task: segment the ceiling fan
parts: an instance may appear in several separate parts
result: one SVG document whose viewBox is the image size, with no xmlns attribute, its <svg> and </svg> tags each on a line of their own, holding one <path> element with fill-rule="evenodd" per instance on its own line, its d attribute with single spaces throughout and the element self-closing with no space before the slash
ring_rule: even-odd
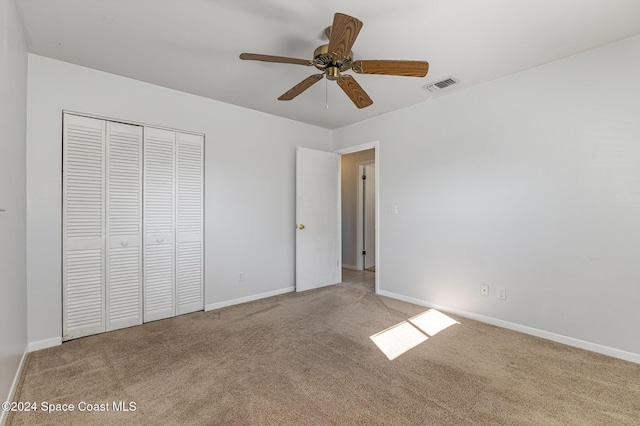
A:
<svg viewBox="0 0 640 426">
<path fill-rule="evenodd" d="M 345 14 L 335 13 L 333 25 L 324 30 L 330 42 L 315 49 L 312 60 L 248 53 L 241 53 L 240 59 L 310 66 L 314 66 L 323 73 L 311 75 L 280 96 L 277 100 L 291 100 L 322 79 L 326 75 L 327 79 L 336 82 L 359 109 L 371 105 L 373 101 L 351 75 L 341 73 L 350 70 L 362 74 L 377 74 L 403 76 L 422 77 L 426 76 L 429 66 L 427 61 L 377 60 L 361 60 L 353 61 L 353 53 L 351 49 L 363 24 L 360 20 Z"/>
</svg>

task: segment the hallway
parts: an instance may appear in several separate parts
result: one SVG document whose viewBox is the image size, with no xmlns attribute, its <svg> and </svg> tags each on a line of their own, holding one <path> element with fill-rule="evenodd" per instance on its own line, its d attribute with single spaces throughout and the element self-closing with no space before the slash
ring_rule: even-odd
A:
<svg viewBox="0 0 640 426">
<path fill-rule="evenodd" d="M 364 290 L 375 294 L 375 272 L 368 270 L 357 270 L 342 268 L 342 283 L 339 284 L 360 290 Z"/>
</svg>

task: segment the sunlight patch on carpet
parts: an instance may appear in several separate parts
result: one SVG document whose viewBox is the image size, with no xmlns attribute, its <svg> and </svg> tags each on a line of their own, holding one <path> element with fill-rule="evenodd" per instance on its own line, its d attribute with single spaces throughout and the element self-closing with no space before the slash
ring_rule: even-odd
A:
<svg viewBox="0 0 640 426">
<path fill-rule="evenodd" d="M 434 309 L 431 309 L 373 335 L 369 337 L 377 347 L 386 355 L 389 360 L 393 360 L 409 350 L 428 340 L 429 336 L 433 336 L 445 329 L 455 324 L 461 324 L 444 314 Z"/>
<path fill-rule="evenodd" d="M 389 360 L 393 360 L 410 349 L 427 340 L 427 336 L 408 322 L 404 321 L 389 328 L 370 337 L 371 339 L 386 356 Z"/>
<path fill-rule="evenodd" d="M 431 309 L 427 311 L 411 318 L 408 321 L 429 336 L 433 336 L 445 329 L 455 324 L 460 324 L 448 316 L 434 309 Z"/>
</svg>

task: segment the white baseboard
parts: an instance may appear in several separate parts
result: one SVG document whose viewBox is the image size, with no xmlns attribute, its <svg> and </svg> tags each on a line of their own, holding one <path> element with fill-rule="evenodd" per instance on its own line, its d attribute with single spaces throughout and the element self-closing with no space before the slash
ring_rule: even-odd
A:
<svg viewBox="0 0 640 426">
<path fill-rule="evenodd" d="M 357 266 L 343 263 L 342 266 L 343 268 L 348 269 L 355 270 L 359 270 Z"/>
<path fill-rule="evenodd" d="M 381 290 L 378 294 L 395 299 L 438 310 L 474 320 L 542 338 L 560 343 L 628 361 L 635 363 L 640 364 L 640 354 L 633 353 L 566 336 L 498 319 L 470 312 L 450 308 L 423 300 Z"/>
<path fill-rule="evenodd" d="M 10 402 L 14 400 L 16 390 L 20 380 L 22 372 L 27 356 L 29 352 L 29 347 L 27 345 L 21 359 L 14 377 L 13 381 L 6 399 L 3 399 L 2 402 Z M 8 416 L 8 412 L 2 410 L 0 413 L 0 426 L 4 426 Z"/>
<path fill-rule="evenodd" d="M 289 293 L 295 291 L 294 286 L 263 293 L 253 295 L 241 298 L 234 299 L 226 301 L 213 303 L 205 306 L 204 310 L 209 311 L 226 307 L 257 300 L 275 296 L 282 294 Z"/>
<path fill-rule="evenodd" d="M 52 347 L 62 345 L 62 337 L 57 337 L 29 343 L 28 348 L 28 352 L 32 352 Z"/>
</svg>

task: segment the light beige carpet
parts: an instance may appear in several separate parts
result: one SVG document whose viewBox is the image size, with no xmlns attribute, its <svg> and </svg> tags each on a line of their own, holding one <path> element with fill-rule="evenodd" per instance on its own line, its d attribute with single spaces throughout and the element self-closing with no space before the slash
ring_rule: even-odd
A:
<svg viewBox="0 0 640 426">
<path fill-rule="evenodd" d="M 452 317 L 459 322 L 390 361 L 369 337 L 427 310 L 421 307 L 340 285 L 298 294 L 293 293 L 209 312 L 192 314 L 73 341 L 28 355 L 15 400 L 25 401 L 74 404 L 77 411 L 60 413 L 26 412 L 9 414 L 8 425 L 43 424 L 71 424 L 228 425 L 232 424 L 297 425 L 399 424 L 416 425 L 640 425 L 640 365 L 630 363 L 462 318 Z M 78 411 L 78 403 L 108 404 L 110 412 Z M 136 411 L 113 412 L 112 402 L 135 402 Z"/>
</svg>

